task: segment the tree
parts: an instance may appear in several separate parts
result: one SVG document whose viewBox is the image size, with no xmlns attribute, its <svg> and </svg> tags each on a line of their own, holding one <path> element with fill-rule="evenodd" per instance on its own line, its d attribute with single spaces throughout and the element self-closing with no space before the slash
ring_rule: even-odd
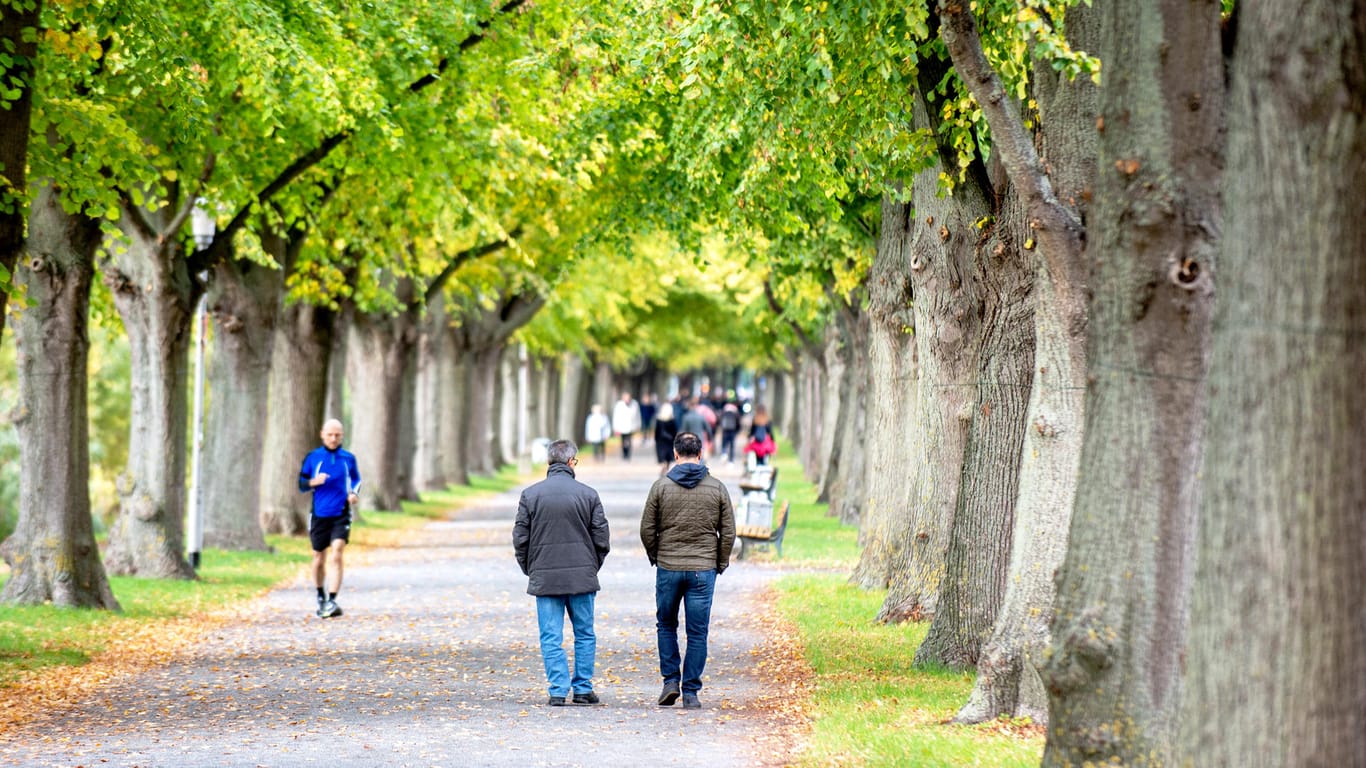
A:
<svg viewBox="0 0 1366 768">
<path fill-rule="evenodd" d="M 25 260 L 17 275 L 29 301 L 15 328 L 20 389 L 17 423 L 21 440 L 21 484 L 19 519 L 13 534 L 0 547 L 0 553 L 13 571 L 0 592 L 0 602 L 40 605 L 49 601 L 57 605 L 117 609 L 94 539 L 88 489 L 88 439 L 86 385 L 89 287 L 94 270 L 94 254 L 102 235 L 100 220 L 85 216 L 77 204 L 75 214 L 64 209 L 71 203 L 58 188 L 45 183 L 34 203 Z"/>
<path fill-rule="evenodd" d="M 0 76 L 6 86 L 0 95 L 0 175 L 0 337 L 3 337 L 11 283 L 24 238 L 27 201 L 27 181 L 28 149 L 33 101 L 33 74 L 37 56 L 39 25 L 43 5 L 41 0 L 15 0 L 0 6 L 0 40 L 4 41 L 0 57 Z"/>
<path fill-rule="evenodd" d="M 1363 68 L 1366 3 L 1311 0 L 1289 4 L 1247 0 L 1237 4 L 1229 79 L 1228 145 L 1222 188 L 1225 214 L 1218 259 L 1218 286 L 1209 377 L 1210 412 L 1201 471 L 1189 639 L 1184 650 L 1185 689 L 1172 765 L 1358 765 L 1366 753 L 1366 736 L 1360 727 L 1366 708 L 1366 652 L 1360 638 L 1366 617 L 1359 591 L 1366 578 L 1366 473 L 1366 408 L 1359 386 L 1366 369 L 1366 279 L 1366 200 L 1357 187 L 1366 170 L 1366 72 Z"/>
</svg>

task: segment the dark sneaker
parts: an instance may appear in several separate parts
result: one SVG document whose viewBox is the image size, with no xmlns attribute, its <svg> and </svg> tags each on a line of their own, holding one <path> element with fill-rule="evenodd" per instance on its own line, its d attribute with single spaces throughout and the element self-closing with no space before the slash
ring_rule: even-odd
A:
<svg viewBox="0 0 1366 768">
<path fill-rule="evenodd" d="M 600 703 L 600 699 L 593 690 L 585 693 L 577 693 L 573 694 L 572 700 L 574 704 L 592 705 Z"/>
<path fill-rule="evenodd" d="M 342 608 L 333 600 L 329 599 L 319 608 L 319 616 L 323 618 L 328 618 L 342 615 Z"/>
<path fill-rule="evenodd" d="M 680 695 L 680 684 L 676 681 L 665 682 L 658 700 L 659 706 L 671 706 L 677 701 Z"/>
<path fill-rule="evenodd" d="M 566 700 L 564 696 L 551 696 L 548 700 L 548 705 L 554 707 L 561 707 L 565 706 Z"/>
<path fill-rule="evenodd" d="M 682 708 L 687 709 L 700 709 L 701 707 L 700 700 L 696 694 L 686 693 L 682 697 Z"/>
</svg>

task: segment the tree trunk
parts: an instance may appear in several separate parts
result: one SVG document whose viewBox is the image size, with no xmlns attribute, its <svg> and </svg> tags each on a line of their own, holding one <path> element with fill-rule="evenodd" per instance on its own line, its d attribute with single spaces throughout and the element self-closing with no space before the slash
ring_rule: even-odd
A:
<svg viewBox="0 0 1366 768">
<path fill-rule="evenodd" d="M 498 345 L 474 350 L 468 353 L 470 384 L 466 403 L 466 465 L 469 471 L 475 474 L 487 476 L 496 472 L 498 464 L 493 453 L 495 408 L 498 398 L 499 379 L 498 375 L 502 346 Z"/>
<path fill-rule="evenodd" d="M 829 504 L 831 486 L 840 482 L 838 475 L 842 458 L 839 454 L 847 421 L 843 386 L 848 383 L 849 344 L 853 341 L 844 339 L 844 321 L 838 320 L 826 326 L 823 350 L 824 360 L 818 400 L 812 403 L 814 419 L 818 420 L 820 438 L 814 460 L 819 470 L 817 485 L 817 502 Z"/>
<path fill-rule="evenodd" d="M 383 317 L 358 312 L 353 315 L 348 346 L 348 378 L 356 407 L 353 411 L 351 449 L 356 454 L 362 478 L 359 506 L 363 509 L 397 511 L 400 507 L 399 468 L 400 464 L 399 441 L 404 360 L 408 357 L 415 333 L 412 320 L 405 314 Z"/>
<path fill-rule="evenodd" d="M 1020 468 L 1019 488 L 1006 591 L 990 639 L 982 649 L 974 691 L 954 720 L 964 723 L 986 722 L 1002 715 L 1031 718 L 1037 723 L 1047 723 L 1047 696 L 1038 669 L 1045 657 L 1056 591 L 1054 577 L 1063 560 L 1080 461 L 1085 383 L 1085 325 L 1073 321 L 1082 311 L 1064 302 L 1064 297 L 1078 292 L 1057 290 L 1052 262 L 1064 260 L 1081 264 L 1081 251 L 1047 257 L 1041 252 L 1056 242 L 1042 238 L 1034 253 L 1034 315 L 1035 359 Z M 1096 142 L 1096 87 L 1087 77 L 1070 80 L 1043 64 L 1034 69 L 1035 98 L 1042 118 L 1039 142 L 1060 200 L 1079 213 L 1095 184 Z M 1096 12 L 1082 5 L 1069 9 L 1066 21 L 1069 41 L 1078 50 L 1095 51 L 1097 36 Z M 1069 274 L 1085 274 L 1085 270 L 1075 266 Z"/>
<path fill-rule="evenodd" d="M 562 357 L 558 391 L 559 395 L 552 431 L 542 436 L 554 439 L 559 435 L 576 435 L 580 432 L 590 405 L 592 372 L 577 355 L 567 355 Z"/>
<path fill-rule="evenodd" d="M 441 378 L 446 319 L 444 298 L 438 294 L 428 306 L 428 312 L 420 328 L 416 352 L 416 377 L 414 400 L 414 409 L 416 424 L 416 442 L 413 463 L 414 484 L 419 492 L 444 489 L 448 483 L 444 470 L 446 450 L 441 438 L 443 404 Z"/>
<path fill-rule="evenodd" d="M 934 663 L 956 668 L 975 667 L 993 627 L 1004 596 L 1014 526 L 1020 463 L 1034 359 L 1032 254 L 1023 247 L 1029 235 L 1021 205 L 1003 178 L 994 184 L 997 203 L 990 232 L 978 244 L 978 271 L 985 309 L 980 340 L 977 401 L 973 410 L 962 468 L 962 489 L 954 515 L 945 562 L 945 576 L 933 622 L 915 657 L 916 664 Z"/>
<path fill-rule="evenodd" d="M 915 333 L 919 374 L 917 421 L 909 427 L 911 473 L 905 478 L 911 493 L 911 520 L 909 548 L 897 554 L 898 561 L 878 620 L 897 622 L 920 616 L 932 616 L 937 607 L 951 527 L 961 490 L 962 469 L 970 425 L 977 400 L 978 352 L 981 330 L 982 292 L 975 266 L 976 221 L 992 212 L 980 188 L 974 183 L 961 184 L 951 197 L 938 194 L 939 165 L 917 174 L 913 188 L 915 218 L 910 221 L 910 268 L 914 291 Z M 916 101 L 915 125 L 929 126 L 931 118 L 923 102 Z"/>
<path fill-rule="evenodd" d="M 0 340 L 4 334 L 9 289 L 24 243 L 26 205 L 21 196 L 27 189 L 27 160 L 31 123 L 34 69 L 37 53 L 38 28 L 43 6 L 42 0 L 38 0 L 27 7 L 6 6 L 0 16 L 0 38 L 9 43 L 7 63 L 1 70 L 8 88 L 17 88 L 19 92 L 12 98 L 6 98 L 0 114 Z M 25 30 L 33 30 L 35 34 L 25 34 Z"/>
<path fill-rule="evenodd" d="M 857 525 L 866 490 L 866 413 L 869 372 L 868 366 L 869 320 L 866 312 L 853 305 L 840 311 L 840 324 L 844 341 L 844 367 L 836 402 L 841 428 L 830 463 L 832 479 L 826 484 L 830 499 L 829 514 L 839 518 L 842 524 Z"/>
<path fill-rule="evenodd" d="M 469 485 L 467 458 L 468 401 L 470 397 L 471 361 L 460 349 L 451 329 L 444 332 L 443 357 L 440 363 L 442 411 L 440 415 L 440 434 L 444 455 L 442 473 L 449 485 Z"/>
<path fill-rule="evenodd" d="M 1210 375 L 1210 415 L 1204 459 L 1185 685 L 1175 765 L 1360 766 L 1366 761 L 1366 648 L 1361 639 L 1366 623 L 1366 514 L 1366 404 L 1360 388 L 1366 373 L 1366 201 L 1359 189 L 1366 166 L 1366 2 L 1248 0 L 1238 4 L 1238 35 L 1231 63 L 1229 133 L 1224 197 L 1227 220 L 1219 261 L 1219 283 Z"/>
<path fill-rule="evenodd" d="M 111 573 L 162 578 L 194 578 L 194 572 L 185 556 L 186 476 L 188 404 L 187 387 L 193 306 L 198 297 L 175 241 L 153 242 L 131 227 L 124 229 L 129 241 L 124 248 L 115 248 L 104 265 L 105 279 L 123 323 L 130 350 L 130 428 L 127 466 L 118 479 L 119 515 L 110 532 L 105 564 Z"/>
<path fill-rule="evenodd" d="M 502 349 L 498 364 L 498 383 L 495 406 L 496 420 L 493 455 L 497 466 L 515 463 L 518 457 L 519 432 L 518 427 L 524 405 L 520 374 L 519 345 L 505 345 Z"/>
<path fill-rule="evenodd" d="M 264 455 L 259 491 L 261 500 L 260 525 L 266 533 L 297 535 L 306 532 L 311 511 L 311 495 L 299 492 L 297 485 L 299 463 L 310 450 L 318 445 L 321 426 L 329 416 L 324 410 L 337 312 L 325 307 L 296 303 L 281 308 L 273 339 L 269 383 L 268 417 L 265 424 Z"/>
<path fill-rule="evenodd" d="M 866 403 L 868 424 L 875 425 L 867 434 L 867 486 L 859 533 L 863 552 L 850 580 L 866 589 L 884 589 L 890 584 L 898 558 L 908 548 L 911 523 L 908 477 L 917 470 L 908 453 L 916 438 L 911 429 L 919 400 L 910 258 L 912 205 L 883 198 L 880 240 L 869 275 L 869 388 Z"/>
<path fill-rule="evenodd" d="M 1112 63 L 1100 96 L 1103 119 L 1097 194 L 1089 246 L 1097 264 L 1088 353 L 1091 371 L 1081 465 L 1066 557 L 1060 575 L 1051 654 L 1043 672 L 1051 695 L 1046 765 L 1074 765 L 1083 761 L 1169 764 L 1188 616 L 1192 542 L 1204 424 L 1215 237 L 1221 228 L 1218 193 L 1224 123 L 1222 57 L 1219 36 L 1219 3 L 1169 0 L 1151 5 L 1102 7 L 1105 60 Z"/>
<path fill-rule="evenodd" d="M 94 537 L 89 496 L 88 416 L 87 409 L 88 310 L 95 251 L 101 239 L 100 221 L 64 212 L 58 190 L 44 183 L 30 211 L 28 249 L 15 274 L 30 304 L 19 314 L 15 328 L 19 394 L 15 417 L 21 452 L 19 514 L 14 533 L 0 546 L 0 554 L 12 570 L 0 594 L 0 603 L 92 607 L 116 610 L 120 607 L 111 591 Z"/>
<path fill-rule="evenodd" d="M 216 265 L 208 296 L 208 309 L 213 319 L 212 354 L 207 367 L 208 401 L 202 471 L 205 546 L 233 550 L 266 550 L 259 518 L 259 493 L 275 322 L 283 287 L 281 271 L 244 260 L 230 259 Z M 291 466 L 302 459 L 302 454 L 291 461 Z"/>
<path fill-rule="evenodd" d="M 415 318 L 409 332 L 411 337 L 402 361 L 401 389 L 398 433 L 397 482 L 401 501 L 419 501 L 420 497 L 416 481 L 417 441 L 417 418 L 418 346 L 420 335 L 420 318 Z"/>
</svg>

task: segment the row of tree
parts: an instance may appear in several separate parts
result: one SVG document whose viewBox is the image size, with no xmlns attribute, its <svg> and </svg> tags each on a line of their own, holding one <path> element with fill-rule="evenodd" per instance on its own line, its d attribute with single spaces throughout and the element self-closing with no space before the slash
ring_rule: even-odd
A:
<svg viewBox="0 0 1366 768">
<path fill-rule="evenodd" d="M 2 597 L 112 606 L 90 527 L 86 478 L 84 325 L 91 279 L 108 284 L 133 350 L 129 459 L 105 564 L 119 572 L 183 577 L 188 352 L 192 311 L 202 295 L 214 320 L 203 500 L 210 545 L 260 547 L 262 530 L 296 531 L 301 523 L 292 465 L 346 392 L 373 507 L 460 479 L 502 458 L 518 410 L 545 434 L 573 434 L 608 366 L 639 384 L 741 348 L 757 363 L 785 348 L 789 365 L 777 409 L 836 514 L 859 525 L 865 549 L 855 579 L 889 591 L 882 617 L 933 619 L 916 661 L 978 667 L 978 685 L 960 720 L 1024 713 L 1050 721 L 1046 764 L 1349 764 L 1360 752 L 1365 659 L 1350 640 L 1360 626 L 1364 409 L 1349 396 L 1362 367 L 1361 200 L 1346 187 L 1363 165 L 1362 3 L 1166 1 L 1079 7 L 1070 2 L 794 3 L 410 3 L 399 9 L 329 0 L 238 3 L 208 14 L 135 1 L 54 7 L 13 0 L 3 10 L 13 37 L 5 132 L 29 139 L 27 178 L 5 157 L 7 209 L 21 226 L 0 260 L 22 297 L 13 332 L 20 356 L 22 476 L 19 530 L 2 547 L 14 570 Z M 185 229 L 199 197 L 221 226 L 198 250 Z M 512 341 L 528 345 L 529 360 L 511 360 Z"/>
</svg>

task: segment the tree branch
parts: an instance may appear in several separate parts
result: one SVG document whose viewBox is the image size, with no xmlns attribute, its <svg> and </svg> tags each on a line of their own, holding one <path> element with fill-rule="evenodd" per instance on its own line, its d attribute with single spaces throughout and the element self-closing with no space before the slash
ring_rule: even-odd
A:
<svg viewBox="0 0 1366 768">
<path fill-rule="evenodd" d="M 787 324 L 797 337 L 801 345 L 814 359 L 818 360 L 820 365 L 824 368 L 824 355 L 820 353 L 820 347 L 812 342 L 810 338 L 798 324 L 791 320 L 785 320 Z M 774 292 L 771 279 L 766 279 L 763 286 L 765 298 L 772 312 L 779 318 L 783 318 L 784 313 L 782 305 L 778 301 Z"/>
<path fill-rule="evenodd" d="M 520 236 L 523 228 L 519 225 L 508 233 L 508 237 L 457 253 L 433 279 L 428 285 L 426 289 L 410 308 L 415 310 L 418 306 L 429 304 L 442 289 L 446 283 L 453 274 L 463 265 L 475 259 L 501 250 L 509 245 L 512 240 Z"/>
<path fill-rule="evenodd" d="M 500 7 L 493 18 L 478 22 L 477 31 L 472 33 L 458 45 L 458 51 L 464 52 L 486 38 L 493 19 L 513 11 L 525 4 L 526 0 L 511 0 Z M 449 66 L 450 57 L 443 57 L 437 65 L 436 71 L 425 76 L 410 84 L 409 90 L 414 93 L 419 92 L 439 80 Z"/>
</svg>

